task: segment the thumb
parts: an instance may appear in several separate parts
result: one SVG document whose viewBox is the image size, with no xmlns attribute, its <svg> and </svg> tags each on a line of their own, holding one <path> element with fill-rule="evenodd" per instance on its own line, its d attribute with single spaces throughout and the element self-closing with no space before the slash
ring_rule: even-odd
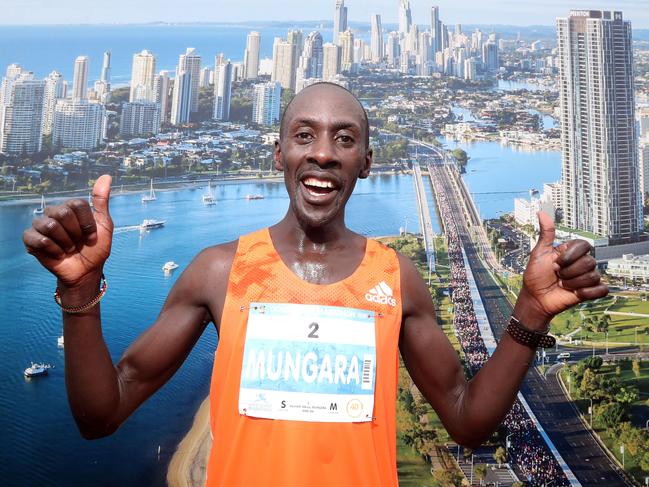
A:
<svg viewBox="0 0 649 487">
<path fill-rule="evenodd" d="M 92 193 L 93 199 L 93 203 L 96 213 L 107 219 L 110 219 L 109 210 L 109 202 L 112 179 L 110 175 L 102 175 L 97 180 L 94 185 Z"/>
<path fill-rule="evenodd" d="M 539 211 L 537 214 L 539 222 L 540 230 L 539 239 L 537 245 L 552 246 L 554 244 L 555 236 L 555 226 L 552 218 L 543 211 Z"/>
</svg>

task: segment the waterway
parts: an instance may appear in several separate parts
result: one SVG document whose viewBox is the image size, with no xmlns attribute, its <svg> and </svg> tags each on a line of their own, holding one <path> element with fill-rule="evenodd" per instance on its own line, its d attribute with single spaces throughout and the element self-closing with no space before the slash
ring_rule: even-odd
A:
<svg viewBox="0 0 649 487">
<path fill-rule="evenodd" d="M 55 281 L 23 248 L 21 234 L 31 223 L 34 203 L 0 204 L 0 363 L 3 372 L 0 376 L 0 431 L 0 477 L 3 485 L 120 486 L 164 485 L 167 464 L 181 437 L 188 430 L 198 405 L 207 393 L 213 357 L 218 340 L 213 328 L 208 328 L 176 376 L 148 401 L 111 437 L 90 442 L 80 438 L 69 411 L 65 393 L 63 351 L 57 348 L 57 338 L 61 333 L 60 313 L 52 299 Z M 240 235 L 274 223 L 286 212 L 288 200 L 282 183 L 254 183 L 213 185 L 218 204 L 211 207 L 202 206 L 201 199 L 204 188 L 159 192 L 154 203 L 142 206 L 139 193 L 111 198 L 111 211 L 116 227 L 112 254 L 105 268 L 109 286 L 108 293 L 102 302 L 103 330 L 112 359 L 116 362 L 127 347 L 155 318 L 174 282 L 196 253 L 206 246 L 233 240 Z M 346 213 L 347 223 L 354 230 L 368 236 L 395 235 L 407 222 L 408 232 L 420 231 L 412 176 L 376 176 L 359 181 Z M 48 377 L 26 380 L 22 372 L 32 361 L 45 362 L 55 365 Z M 167 220 L 163 228 L 142 233 L 133 228 L 146 218 Z M 168 260 L 175 260 L 181 266 L 171 277 L 164 277 L 161 267 Z M 245 195 L 259 193 L 265 196 L 263 200 L 246 201 Z"/>
<path fill-rule="evenodd" d="M 439 139 L 446 148 L 453 149 L 458 147 L 464 149 L 470 157 L 464 178 L 483 218 L 497 218 L 503 214 L 513 212 L 513 199 L 527 196 L 530 189 L 542 190 L 543 184 L 558 181 L 561 175 L 561 160 L 559 151 L 525 151 L 519 147 L 503 145 L 498 142 L 488 141 L 460 142 L 444 137 Z"/>
</svg>

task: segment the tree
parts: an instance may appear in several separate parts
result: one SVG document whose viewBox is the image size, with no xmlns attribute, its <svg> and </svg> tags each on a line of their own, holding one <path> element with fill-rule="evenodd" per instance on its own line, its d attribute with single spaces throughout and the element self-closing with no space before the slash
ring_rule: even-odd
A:
<svg viewBox="0 0 649 487">
<path fill-rule="evenodd" d="M 443 470 L 439 469 L 433 471 L 433 478 L 437 485 L 441 487 L 459 487 L 462 483 L 462 476 L 455 470 L 451 470 L 445 469 Z"/>
<path fill-rule="evenodd" d="M 486 478 L 487 474 L 487 465 L 485 464 L 480 464 L 474 467 L 474 473 L 476 477 L 480 482 L 480 485 L 482 485 L 485 478 Z"/>
<path fill-rule="evenodd" d="M 602 408 L 600 416 L 602 423 L 608 428 L 615 428 L 621 422 L 625 419 L 626 415 L 625 409 L 623 405 L 618 403 L 609 403 Z"/>
<path fill-rule="evenodd" d="M 498 463 L 499 469 L 507 460 L 507 453 L 505 449 L 501 446 L 496 449 L 496 450 L 493 456 L 494 460 Z"/>
</svg>

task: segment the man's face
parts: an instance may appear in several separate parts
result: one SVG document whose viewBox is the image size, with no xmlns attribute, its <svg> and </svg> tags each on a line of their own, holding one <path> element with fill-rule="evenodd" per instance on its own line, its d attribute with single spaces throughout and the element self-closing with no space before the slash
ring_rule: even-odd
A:
<svg viewBox="0 0 649 487">
<path fill-rule="evenodd" d="M 324 85 L 308 88 L 292 102 L 285 119 L 284 130 L 280 142 L 276 143 L 274 157 L 276 169 L 284 171 L 287 190 L 290 198 L 292 211 L 300 222 L 311 227 L 318 227 L 344 216 L 344 207 L 354 188 L 357 178 L 368 177 L 373 152 L 366 146 L 364 113 L 358 103 L 350 94 L 339 88 Z"/>
</svg>

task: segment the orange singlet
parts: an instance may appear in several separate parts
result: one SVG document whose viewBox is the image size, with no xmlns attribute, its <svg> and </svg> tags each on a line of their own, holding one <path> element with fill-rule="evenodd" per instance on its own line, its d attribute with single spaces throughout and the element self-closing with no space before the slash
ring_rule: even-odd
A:
<svg viewBox="0 0 649 487">
<path fill-rule="evenodd" d="M 240 238 L 231 270 L 221 323 L 219 341 L 215 358 L 210 392 L 213 445 L 208 464 L 206 485 L 223 487 L 254 486 L 310 487 L 319 486 L 351 486 L 358 487 L 397 486 L 396 453 L 396 398 L 398 367 L 398 343 L 401 319 L 400 272 L 397 254 L 391 249 L 368 238 L 362 263 L 350 276 L 334 284 L 318 285 L 302 280 L 285 265 L 273 245 L 268 228 Z M 376 377 L 374 387 L 374 408 L 371 422 L 319 422 L 256 418 L 239 413 L 239 396 L 250 303 L 281 303 L 314 304 L 373 311 L 376 346 Z"/>
</svg>

